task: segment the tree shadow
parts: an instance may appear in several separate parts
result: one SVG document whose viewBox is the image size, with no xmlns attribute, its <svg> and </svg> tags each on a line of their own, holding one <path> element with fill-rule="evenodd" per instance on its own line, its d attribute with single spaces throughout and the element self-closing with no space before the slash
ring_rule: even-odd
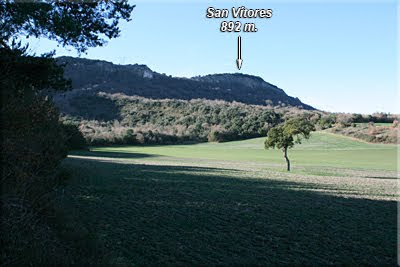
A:
<svg viewBox="0 0 400 267">
<path fill-rule="evenodd" d="M 92 151 L 88 151 L 80 150 L 78 151 L 73 151 L 69 152 L 69 155 L 73 156 L 92 157 L 114 158 L 116 159 L 120 158 L 127 159 L 134 159 L 143 158 L 154 157 L 158 155 L 142 153 L 128 152 L 112 152 Z"/>
<path fill-rule="evenodd" d="M 105 243 L 115 257 L 124 262 L 141 265 L 175 264 L 182 265 L 316 265 L 362 264 L 369 265 L 396 264 L 396 202 L 341 197 L 314 191 L 320 189 L 344 190 L 312 183 L 300 183 L 247 177 L 245 172 L 240 176 L 228 169 L 221 169 L 197 167 L 123 164 L 76 158 L 66 160 L 65 165 L 71 167 L 73 177 L 66 189 L 66 196 L 88 228 Z"/>
<path fill-rule="evenodd" d="M 88 120 L 111 121 L 116 119 L 120 119 L 120 107 L 115 100 L 110 99 L 98 94 L 97 90 L 72 90 L 65 92 L 56 94 L 53 96 L 56 104 L 60 109 L 62 113 L 80 117 L 83 119 Z"/>
<path fill-rule="evenodd" d="M 365 178 L 380 179 L 384 179 L 395 180 L 399 179 L 398 177 L 394 177 L 380 176 L 365 176 Z"/>
</svg>

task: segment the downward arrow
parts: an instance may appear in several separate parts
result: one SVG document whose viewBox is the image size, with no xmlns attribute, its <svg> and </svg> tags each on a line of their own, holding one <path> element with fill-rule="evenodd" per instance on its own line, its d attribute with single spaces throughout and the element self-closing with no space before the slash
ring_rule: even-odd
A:
<svg viewBox="0 0 400 267">
<path fill-rule="evenodd" d="M 241 55 L 241 36 L 238 36 L 238 56 L 236 61 L 238 69 L 240 70 L 243 62 Z"/>
</svg>

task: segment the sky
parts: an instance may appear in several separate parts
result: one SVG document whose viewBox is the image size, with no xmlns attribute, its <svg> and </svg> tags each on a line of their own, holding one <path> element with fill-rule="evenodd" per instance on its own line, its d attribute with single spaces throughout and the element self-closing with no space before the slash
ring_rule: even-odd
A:
<svg viewBox="0 0 400 267">
<path fill-rule="evenodd" d="M 133 1 L 136 5 L 130 22 L 121 22 L 121 36 L 108 42 L 105 47 L 91 48 L 80 57 L 105 60 L 118 64 L 145 64 L 157 72 L 180 77 L 188 77 L 218 73 L 234 73 L 238 72 L 262 77 L 266 81 L 280 87 L 289 95 L 300 98 L 303 102 L 325 111 L 364 113 L 383 112 L 400 113 L 397 64 L 399 58 L 396 50 L 398 45 L 397 13 L 400 9 L 395 1 L 290 1 L 148 1 Z M 240 7 L 273 9 L 273 16 L 269 19 L 224 19 L 206 18 L 206 9 L 211 6 L 215 8 L 225 8 Z M 39 54 L 56 49 L 56 56 L 79 56 L 73 48 L 56 47 L 57 43 L 44 39 L 30 39 L 30 51 Z M 254 22 L 259 30 L 254 33 L 223 33 L 219 31 L 220 23 L 225 20 L 238 20 L 243 23 Z M 243 65 L 240 71 L 236 67 L 238 34 L 242 37 L 242 53 Z"/>
</svg>

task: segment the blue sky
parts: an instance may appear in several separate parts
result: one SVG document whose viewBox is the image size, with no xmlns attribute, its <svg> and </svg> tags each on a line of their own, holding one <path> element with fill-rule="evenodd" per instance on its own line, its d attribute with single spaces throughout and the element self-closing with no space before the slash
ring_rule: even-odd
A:
<svg viewBox="0 0 400 267">
<path fill-rule="evenodd" d="M 400 113 L 397 88 L 397 11 L 396 1 L 312 1 L 300 3 L 293 1 L 195 1 L 134 1 L 137 5 L 134 11 L 132 22 L 122 24 L 120 37 L 111 41 L 104 47 L 90 49 L 82 57 L 107 60 L 119 64 L 145 64 L 155 71 L 175 76 L 186 77 L 216 73 L 229 73 L 238 72 L 235 61 L 236 57 L 236 40 L 239 33 L 220 33 L 219 26 L 224 19 L 209 19 L 205 17 L 207 7 L 228 8 L 244 5 L 249 8 L 273 8 L 273 17 L 269 19 L 243 19 L 242 22 L 255 22 L 258 29 L 258 33 L 241 33 L 243 66 L 240 72 L 259 76 L 285 90 L 287 94 L 298 97 L 304 102 L 322 110 L 341 112 L 371 113 L 376 111 L 396 113 Z M 56 44 L 46 39 L 30 41 L 30 50 L 39 54 L 56 48 Z M 57 48 L 57 56 L 67 55 L 78 56 L 73 49 Z"/>
</svg>

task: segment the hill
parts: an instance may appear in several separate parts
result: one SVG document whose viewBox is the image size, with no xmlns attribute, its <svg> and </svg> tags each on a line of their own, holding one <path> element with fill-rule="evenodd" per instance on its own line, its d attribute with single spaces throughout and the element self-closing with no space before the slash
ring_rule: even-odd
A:
<svg viewBox="0 0 400 267">
<path fill-rule="evenodd" d="M 242 74 L 217 74 L 187 78 L 177 78 L 158 73 L 143 65 L 118 65 L 105 61 L 68 57 L 61 57 L 57 59 L 60 64 L 65 64 L 65 76 L 72 80 L 73 90 L 61 93 L 56 93 L 53 97 L 65 120 L 69 121 L 78 126 L 89 144 L 160 144 L 193 141 L 228 141 L 265 136 L 269 128 L 289 117 L 304 114 L 322 129 L 335 127 L 334 132 L 373 142 L 384 143 L 396 143 L 398 127 L 389 127 L 376 129 L 370 125 L 363 127 L 350 127 L 356 123 L 379 122 L 392 122 L 399 117 L 388 114 L 375 114 L 369 115 L 321 112 L 295 98 L 289 96 L 281 89 L 265 81 L 259 77 Z"/>
<path fill-rule="evenodd" d="M 242 74 L 216 74 L 204 76 L 199 76 L 191 78 L 183 78 L 173 77 L 158 73 L 152 70 L 145 65 L 119 65 L 104 61 L 69 57 L 60 57 L 56 60 L 61 64 L 65 64 L 65 76 L 72 80 L 73 90 L 82 90 L 91 95 L 93 92 L 122 93 L 129 96 L 139 96 L 154 99 L 179 99 L 183 100 L 200 99 L 233 101 L 240 102 L 245 104 L 282 106 L 291 106 L 311 110 L 315 109 L 314 108 L 301 102 L 299 99 L 289 96 L 281 89 L 276 86 L 264 81 L 262 78 L 254 76 Z"/>
</svg>

